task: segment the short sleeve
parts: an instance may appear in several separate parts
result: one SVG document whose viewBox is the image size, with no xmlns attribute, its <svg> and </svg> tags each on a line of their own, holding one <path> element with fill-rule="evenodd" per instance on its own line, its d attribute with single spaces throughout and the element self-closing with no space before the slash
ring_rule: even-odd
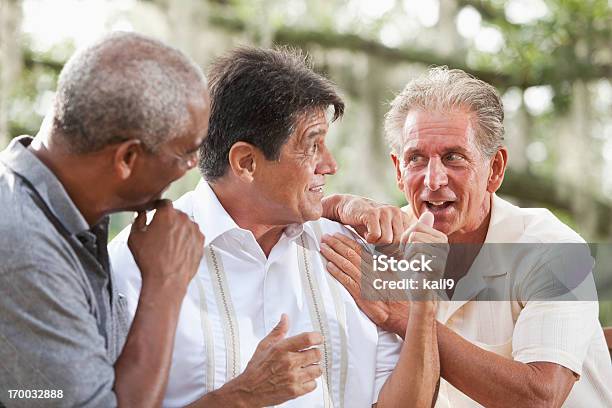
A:
<svg viewBox="0 0 612 408">
<path fill-rule="evenodd" d="M 588 247 L 581 243 L 568 243 L 564 244 L 542 244 L 537 252 L 540 263 L 526 275 L 519 285 L 523 308 L 518 316 L 513 335 L 512 346 L 514 359 L 524 363 L 542 361 L 559 364 L 581 376 L 583 364 L 593 337 L 600 326 L 598 318 L 598 304 L 591 270 L 593 265 Z"/>
<path fill-rule="evenodd" d="M 598 303 L 593 301 L 529 301 L 521 312 L 516 323 L 512 340 L 513 358 L 518 361 L 525 363 L 540 361 L 551 362 L 561 365 L 571 370 L 578 375 L 582 375 L 582 367 L 593 336 L 599 327 L 598 316 Z"/>
<path fill-rule="evenodd" d="M 129 234 L 129 225 L 125 230 L 120 233 L 114 240 L 109 243 L 108 248 L 109 256 L 114 277 L 118 292 L 126 301 L 129 322 L 131 323 L 135 315 L 142 284 L 141 274 L 139 269 L 127 244 L 127 238 Z"/>
<path fill-rule="evenodd" d="M 380 392 L 387 379 L 396 367 L 403 342 L 401 338 L 395 334 L 377 328 L 378 332 L 378 340 L 376 356 L 376 368 L 373 398 L 372 404 L 376 403 Z"/>
</svg>

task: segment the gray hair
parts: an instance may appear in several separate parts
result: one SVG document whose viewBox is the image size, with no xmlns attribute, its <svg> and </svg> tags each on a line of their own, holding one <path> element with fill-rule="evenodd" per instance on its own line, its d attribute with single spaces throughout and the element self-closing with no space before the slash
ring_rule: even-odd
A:
<svg viewBox="0 0 612 408">
<path fill-rule="evenodd" d="M 206 81 L 200 68 L 179 51 L 158 41 L 138 34 L 117 32 L 74 54 L 61 71 L 54 103 L 53 132 L 59 135 L 70 151 L 77 153 L 83 153 L 96 151 L 110 144 L 133 138 L 139 138 L 147 150 L 154 151 L 162 143 L 185 134 L 191 119 L 189 108 L 190 101 L 201 101 L 205 96 Z"/>
<path fill-rule="evenodd" d="M 449 69 L 445 67 L 435 67 L 428 70 L 426 74 L 408 83 L 401 93 L 392 101 L 391 108 L 385 116 L 385 133 L 386 139 L 393 153 L 399 153 L 402 145 L 405 120 L 410 111 L 415 110 L 444 113 L 464 109 L 471 113 L 475 120 L 473 124 L 476 132 L 476 140 L 480 151 L 486 157 L 491 157 L 497 150 L 503 146 L 504 132 L 504 113 L 502 101 L 498 93 L 494 87 L 487 83 L 474 77 L 459 69 Z"/>
</svg>

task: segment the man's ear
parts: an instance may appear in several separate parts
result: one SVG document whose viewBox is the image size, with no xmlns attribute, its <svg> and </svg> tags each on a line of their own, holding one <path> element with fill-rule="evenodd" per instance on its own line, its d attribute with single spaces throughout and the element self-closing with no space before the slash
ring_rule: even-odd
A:
<svg viewBox="0 0 612 408">
<path fill-rule="evenodd" d="M 505 171 L 507 164 L 508 153 L 506 148 L 502 146 L 496 153 L 491 160 L 489 176 L 487 187 L 487 191 L 491 193 L 495 193 L 500 187 L 503 181 L 504 177 Z"/>
<path fill-rule="evenodd" d="M 246 142 L 236 142 L 231 146 L 228 156 L 230 168 L 234 175 L 245 181 L 250 182 L 253 180 L 253 176 L 256 168 L 257 156 L 257 148 L 251 144 Z"/>
<path fill-rule="evenodd" d="M 132 175 L 136 165 L 137 158 L 142 157 L 144 153 L 141 141 L 137 139 L 131 139 L 124 142 L 122 142 L 116 145 L 113 157 L 113 167 L 116 173 L 121 180 L 126 180 Z"/>
<path fill-rule="evenodd" d="M 390 154 L 391 158 L 393 162 L 396 172 L 396 177 L 397 185 L 400 191 L 403 191 L 403 180 L 401 170 L 401 163 L 398 157 L 393 153 Z"/>
</svg>

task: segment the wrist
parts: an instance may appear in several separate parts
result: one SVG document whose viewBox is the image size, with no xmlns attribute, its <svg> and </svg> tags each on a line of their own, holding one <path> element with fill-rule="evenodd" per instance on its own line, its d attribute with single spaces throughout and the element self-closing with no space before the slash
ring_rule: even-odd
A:
<svg viewBox="0 0 612 408">
<path fill-rule="evenodd" d="M 420 300 L 418 301 L 411 301 L 409 313 L 410 319 L 434 319 L 436 315 L 437 309 L 437 300 Z M 432 294 L 432 299 L 435 299 Z"/>
<path fill-rule="evenodd" d="M 252 398 L 249 398 L 248 392 L 240 386 L 240 376 L 239 376 L 225 384 L 220 388 L 211 392 L 211 396 L 213 396 L 215 400 L 221 403 L 221 406 L 231 408 L 247 408 L 260 407 L 261 405 L 254 402 Z"/>
<path fill-rule="evenodd" d="M 143 278 L 139 299 L 152 297 L 157 302 L 162 301 L 166 301 L 170 303 L 174 303 L 181 304 L 186 294 L 188 285 L 177 281 L 176 279 L 171 279 Z"/>
<path fill-rule="evenodd" d="M 407 327 L 407 319 L 404 320 L 395 324 L 387 329 L 387 331 L 391 332 L 396 334 L 403 339 L 406 337 Z"/>
</svg>

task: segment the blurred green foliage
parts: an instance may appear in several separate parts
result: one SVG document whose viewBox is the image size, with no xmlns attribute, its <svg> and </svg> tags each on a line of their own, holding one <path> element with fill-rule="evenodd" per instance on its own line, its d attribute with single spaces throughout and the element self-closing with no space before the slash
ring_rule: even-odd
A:
<svg viewBox="0 0 612 408">
<path fill-rule="evenodd" d="M 423 25 L 417 17 L 413 1 L 321 0 L 199 0 L 191 2 L 134 1 L 131 11 L 112 14 L 119 18 L 127 18 L 137 31 L 157 36 L 197 55 L 200 47 L 206 50 L 198 62 L 204 66 L 215 56 L 240 43 L 268 46 L 278 44 L 302 48 L 312 55 L 317 70 L 325 73 L 338 83 L 347 101 L 347 112 L 342 122 L 332 125 L 329 141 L 341 169 L 328 183 L 328 191 L 347 192 L 367 195 L 399 205 L 405 204 L 405 196 L 395 187 L 393 170 L 383 141 L 381 120 L 389 101 L 409 79 L 431 65 L 445 65 L 466 70 L 495 85 L 503 95 L 518 94 L 518 109 L 507 111 L 506 127 L 512 136 L 525 138 L 511 156 L 509 173 L 516 175 L 516 180 L 507 180 L 505 194 L 521 205 L 547 207 L 589 240 L 611 242 L 612 207 L 610 201 L 612 186 L 604 172 L 612 159 L 604 154 L 606 146 L 612 146 L 612 9 L 608 0 L 542 0 L 527 4 L 543 3 L 547 11 L 545 15 L 520 24 L 509 18 L 508 7 L 516 0 L 430 0 L 419 2 L 419 7 L 438 5 L 440 21 L 433 25 Z M 22 69 L 9 94 L 8 122 L 9 136 L 36 133 L 56 85 L 59 70 L 74 48 L 74 42 L 69 40 L 46 49 L 38 49 L 29 35 L 21 33 Z M 467 8 L 480 15 L 482 28 L 492 28 L 500 33 L 503 43 L 497 51 L 483 50 L 474 38 L 461 38 L 455 25 L 457 15 Z M 535 86 L 550 86 L 552 108 L 532 113 L 525 102 L 525 91 Z M 200 176 L 195 171 L 171 187 L 167 197 L 176 198 L 196 185 Z M 111 236 L 115 234 L 131 220 L 129 213 L 113 217 Z M 612 326 L 612 302 L 601 302 L 601 320 Z M 537 160 L 528 152 L 535 142 L 544 145 L 545 159 Z M 568 179 L 563 168 L 578 168 L 576 179 Z M 571 134 L 570 142 L 561 140 L 561 132 Z M 586 84 L 581 97 L 577 91 L 577 85 Z M 190 7 L 187 12 L 176 7 Z"/>
</svg>

